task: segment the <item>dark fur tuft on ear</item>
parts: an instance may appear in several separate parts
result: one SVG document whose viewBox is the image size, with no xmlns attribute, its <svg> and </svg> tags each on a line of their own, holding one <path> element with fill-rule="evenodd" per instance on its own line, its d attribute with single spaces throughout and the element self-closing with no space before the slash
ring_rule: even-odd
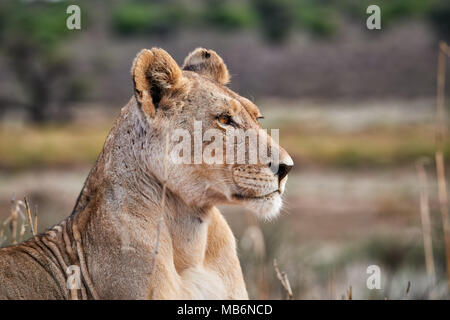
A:
<svg viewBox="0 0 450 320">
<path fill-rule="evenodd" d="M 177 64 L 167 52 L 159 48 L 144 49 L 139 52 L 134 60 L 131 70 L 131 74 L 133 79 L 135 94 L 136 99 L 146 113 L 152 117 L 155 113 L 156 108 L 163 95 L 169 91 L 175 89 L 179 83 L 182 76 L 181 70 Z"/>
<path fill-rule="evenodd" d="M 193 71 L 208 77 L 224 85 L 230 81 L 230 76 L 227 68 L 221 57 L 214 51 L 212 50 L 201 48 L 197 48 L 187 56 L 184 62 L 183 66 L 183 70 Z"/>
</svg>

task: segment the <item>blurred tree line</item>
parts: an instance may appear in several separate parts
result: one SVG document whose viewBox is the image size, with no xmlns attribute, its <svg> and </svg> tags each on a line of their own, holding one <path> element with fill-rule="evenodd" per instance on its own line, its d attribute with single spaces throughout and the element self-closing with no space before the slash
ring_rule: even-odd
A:
<svg viewBox="0 0 450 320">
<path fill-rule="evenodd" d="M 289 36 L 297 30 L 303 30 L 314 36 L 324 38 L 332 37 L 339 29 L 339 23 L 345 19 L 355 20 L 365 25 L 367 5 L 378 4 L 382 9 L 382 27 L 386 28 L 395 22 L 407 18 L 427 19 L 435 28 L 436 32 L 441 39 L 448 40 L 450 36 L 450 0 L 391 0 L 387 1 L 365 0 L 206 0 L 199 1 L 189 0 L 155 0 L 151 1 L 137 0 L 117 0 L 110 3 L 109 30 L 115 34 L 128 36 L 157 33 L 169 36 L 180 29 L 213 28 L 223 32 L 237 32 L 243 30 L 257 30 L 268 43 L 279 45 L 289 40 Z M 63 52 L 62 46 L 78 33 L 66 29 L 66 9 L 71 1 L 31 1 L 7 0 L 0 3 L 0 54 L 5 59 L 8 70 L 14 76 L 13 80 L 21 87 L 22 97 L 0 97 L 1 112 L 6 106 L 18 106 L 24 108 L 33 122 L 43 122 L 56 115 L 48 113 L 51 107 L 55 105 L 60 112 L 57 116 L 65 115 L 63 105 L 83 98 L 88 89 L 85 82 L 73 69 L 77 67 L 70 64 L 68 55 Z M 89 14 L 89 1 L 78 1 L 83 13 L 82 24 L 86 29 L 86 18 Z"/>
<path fill-rule="evenodd" d="M 71 37 L 66 26 L 66 12 L 67 4 L 57 3 L 50 4 L 41 2 L 35 3 L 25 3 L 21 1 L 5 1 L 0 4 L 0 53 L 5 59 L 5 63 L 9 72 L 14 76 L 11 80 L 19 85 L 21 94 L 17 96 L 0 97 L 1 106 L 20 107 L 26 109 L 31 120 L 35 122 L 42 122 L 51 117 L 48 113 L 50 105 L 64 106 L 66 102 L 78 99 L 82 90 L 80 82 L 74 75 L 73 70 L 74 66 L 69 63 L 69 56 L 64 54 L 61 50 L 62 43 Z M 61 112 L 59 116 L 64 115 L 64 108 L 58 108 Z"/>
<path fill-rule="evenodd" d="M 435 28 L 441 38 L 449 39 L 450 33 L 450 0 L 391 0 L 387 1 L 373 0 L 224 0 L 205 0 L 199 1 L 177 0 L 158 0 L 154 1 L 134 0 L 132 1 L 120 1 L 113 11 L 112 24 L 115 31 L 120 34 L 132 34 L 157 32 L 170 33 L 182 28 L 210 27 L 225 31 L 233 31 L 245 29 L 257 29 L 267 41 L 277 44 L 287 40 L 291 32 L 300 29 L 319 37 L 331 37 L 339 28 L 340 20 L 347 18 L 365 23 L 367 17 L 366 8 L 373 3 L 381 6 L 383 28 L 405 18 L 420 18 L 429 20 Z"/>
</svg>

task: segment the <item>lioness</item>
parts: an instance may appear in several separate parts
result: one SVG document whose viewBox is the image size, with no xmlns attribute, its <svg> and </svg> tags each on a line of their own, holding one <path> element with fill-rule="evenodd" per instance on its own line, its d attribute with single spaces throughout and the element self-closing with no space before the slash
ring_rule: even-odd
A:
<svg viewBox="0 0 450 320">
<path fill-rule="evenodd" d="M 230 90 L 226 85 L 230 79 L 227 68 L 215 51 L 198 48 L 187 57 L 182 68 L 163 49 L 142 50 L 135 59 L 131 71 L 135 94 L 123 109 L 108 137 L 101 153 L 86 181 L 71 215 L 59 224 L 21 244 L 0 249 L 0 298 L 17 299 L 242 299 L 248 298 L 232 232 L 215 204 L 239 204 L 248 207 L 264 218 L 275 216 L 280 210 L 287 174 L 293 165 L 290 156 L 266 134 L 268 145 L 279 153 L 279 165 L 275 167 L 267 163 L 247 164 L 176 164 L 167 160 L 167 149 L 173 148 L 175 142 L 166 138 L 175 127 L 192 131 L 194 120 L 201 120 L 204 129 L 215 128 L 224 134 L 232 128 L 259 129 L 260 112 L 253 103 Z"/>
</svg>

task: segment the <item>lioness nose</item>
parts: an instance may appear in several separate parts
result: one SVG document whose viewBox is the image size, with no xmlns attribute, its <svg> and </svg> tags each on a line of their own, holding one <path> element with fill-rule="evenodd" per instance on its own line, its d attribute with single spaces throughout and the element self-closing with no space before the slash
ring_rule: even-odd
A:
<svg viewBox="0 0 450 320">
<path fill-rule="evenodd" d="M 278 175 L 278 182 L 280 183 L 288 174 L 294 165 L 294 163 L 292 159 L 289 155 L 283 148 L 279 147 L 279 159 L 278 166 L 276 165 L 271 165 L 275 163 L 269 163 L 269 166 L 274 175 Z"/>
<path fill-rule="evenodd" d="M 286 177 L 289 172 L 292 168 L 293 166 L 292 164 L 280 163 L 279 166 L 278 171 L 277 173 L 279 182 L 281 182 L 284 177 Z"/>
</svg>

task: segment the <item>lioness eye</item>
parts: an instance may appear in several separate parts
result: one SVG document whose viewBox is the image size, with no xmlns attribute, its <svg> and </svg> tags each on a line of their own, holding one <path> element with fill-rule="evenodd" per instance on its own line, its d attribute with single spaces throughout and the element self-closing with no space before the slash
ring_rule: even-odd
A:
<svg viewBox="0 0 450 320">
<path fill-rule="evenodd" d="M 217 119 L 220 124 L 226 125 L 230 125 L 232 121 L 231 118 L 231 116 L 227 115 L 219 115 Z"/>
</svg>

